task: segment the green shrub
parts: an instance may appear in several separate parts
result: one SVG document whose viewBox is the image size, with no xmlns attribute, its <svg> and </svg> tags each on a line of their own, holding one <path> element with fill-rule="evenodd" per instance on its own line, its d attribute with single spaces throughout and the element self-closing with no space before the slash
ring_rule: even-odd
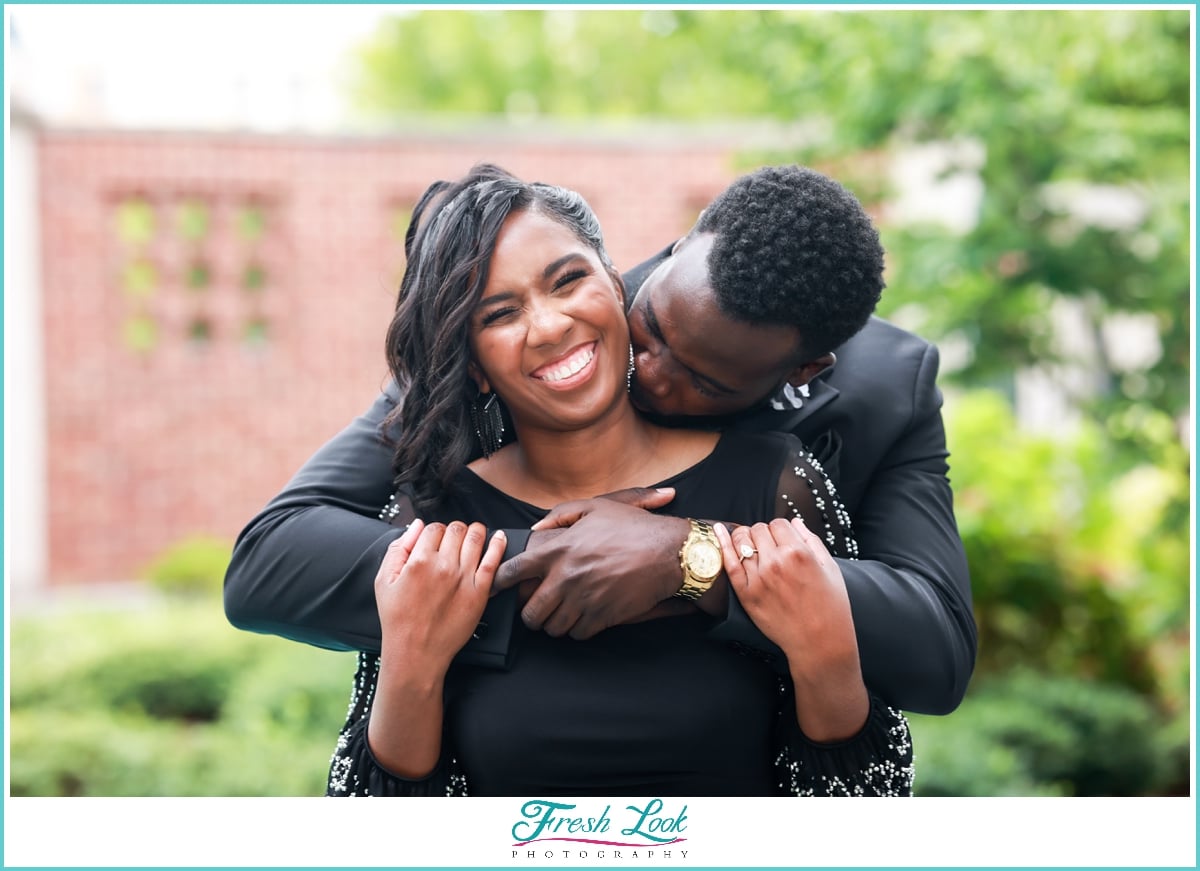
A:
<svg viewBox="0 0 1200 871">
<path fill-rule="evenodd" d="M 219 594 L 222 589 L 223 581 L 232 553 L 232 545 L 226 540 L 208 536 L 198 535 L 184 539 L 170 547 L 155 559 L 144 571 L 144 577 L 156 588 L 165 593 L 183 595 L 213 596 Z"/>
<path fill-rule="evenodd" d="M 330 752 L 346 716 L 355 664 L 355 655 L 333 653 L 275 639 L 252 668 L 244 671 L 232 687 L 225 706 L 224 721 L 248 734 L 264 731 L 279 730 L 328 742 Z"/>
<path fill-rule="evenodd" d="M 120 711 L 135 711 L 157 719 L 177 719 L 187 721 L 213 721 L 220 717 L 223 705 L 243 664 L 235 657 L 218 650 L 178 646 L 152 646 L 124 650 L 103 658 L 90 667 L 81 670 L 77 676 L 107 708 Z"/>
<path fill-rule="evenodd" d="M 323 793 L 329 759 L 345 716 L 355 657 L 234 630 L 212 600 L 175 600 L 130 612 L 70 613 L 13 620 L 11 638 L 11 782 L 13 795 L 54 795 L 131 796 L 318 795 Z"/>
<path fill-rule="evenodd" d="M 953 466 L 955 511 L 970 567 L 979 642 L 978 676 L 1002 675 L 1021 665 L 1052 674 L 1072 674 L 1158 696 L 1171 707 L 1186 706 L 1186 684 L 1174 676 L 1187 662 L 1187 580 L 1190 557 L 1185 526 L 1180 529 L 1174 508 L 1187 493 L 1187 462 L 1176 445 L 1163 445 L 1161 452 L 1137 466 L 1120 468 L 1117 448 L 1099 427 L 1086 421 L 1053 436 L 1019 430 L 1007 401 L 997 393 L 977 391 L 956 397 L 947 415 L 948 440 L 961 457 Z"/>
<path fill-rule="evenodd" d="M 236 730 L 222 725 L 179 726 L 139 717 L 96 711 L 70 717 L 35 711 L 14 712 L 11 719 L 11 794 L 17 796 L 310 796 L 322 794 L 336 734 L 320 740 L 280 730 L 250 741 Z"/>
<path fill-rule="evenodd" d="M 1008 677 L 989 681 L 971 692 L 958 711 L 947 717 L 910 717 L 917 765 L 916 793 L 924 796 L 1028 795 L 1131 796 L 1158 794 L 1175 780 L 1173 750 L 1177 745 L 1166 738 L 1164 723 L 1148 700 L 1125 688 L 1066 677 L 1044 676 L 1021 670 Z"/>
</svg>

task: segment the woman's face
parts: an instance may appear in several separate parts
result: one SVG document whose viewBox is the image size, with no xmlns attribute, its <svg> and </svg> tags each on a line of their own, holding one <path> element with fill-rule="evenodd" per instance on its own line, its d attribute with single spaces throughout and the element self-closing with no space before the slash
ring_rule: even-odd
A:
<svg viewBox="0 0 1200 871">
<path fill-rule="evenodd" d="M 599 256 L 564 225 L 535 211 L 520 211 L 509 216 L 502 226 L 490 264 L 488 281 L 472 317 L 470 335 L 472 357 L 471 374 L 482 391 L 496 391 L 506 405 L 516 425 L 565 430 L 585 428 L 626 400 L 626 375 L 629 359 L 629 336 L 618 285 L 601 264 Z"/>
</svg>

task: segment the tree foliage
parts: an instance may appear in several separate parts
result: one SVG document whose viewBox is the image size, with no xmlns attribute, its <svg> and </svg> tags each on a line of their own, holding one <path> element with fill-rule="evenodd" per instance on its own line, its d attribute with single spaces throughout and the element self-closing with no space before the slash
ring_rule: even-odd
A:
<svg viewBox="0 0 1200 871">
<path fill-rule="evenodd" d="M 1135 400 L 1177 417 L 1188 408 L 1189 318 L 1189 15 L 1185 10 L 962 10 L 942 11 L 684 10 L 548 10 L 482 12 L 431 10 L 389 20 L 362 51 L 357 93 L 362 104 L 383 115 L 430 112 L 568 117 L 660 117 L 711 121 L 752 118 L 820 122 L 821 135 L 804 149 L 747 157 L 838 164 L 837 175 L 866 200 L 885 200 L 891 192 L 877 162 L 856 162 L 846 155 L 899 150 L 921 143 L 974 145 L 949 152 L 942 173 L 976 176 L 982 192 L 974 222 L 964 235 L 937 225 L 914 226 L 885 223 L 891 270 L 883 309 L 932 338 L 962 337 L 971 355 L 958 376 L 967 383 L 992 383 L 1024 365 L 1057 361 L 1082 363 L 1094 374 L 1087 388 L 1109 406 Z M 1105 338 L 1105 323 L 1127 313 L 1147 317 L 1158 330 L 1161 352 L 1128 366 Z M 1093 341 L 1087 349 L 1063 348 L 1047 314 L 1062 299 Z"/>
</svg>

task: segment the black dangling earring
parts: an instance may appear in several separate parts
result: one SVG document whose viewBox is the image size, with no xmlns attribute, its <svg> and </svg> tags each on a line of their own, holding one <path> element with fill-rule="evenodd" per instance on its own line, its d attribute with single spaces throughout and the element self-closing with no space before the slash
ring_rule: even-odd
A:
<svg viewBox="0 0 1200 871">
<path fill-rule="evenodd" d="M 500 404 L 495 392 L 487 394 L 481 393 L 469 404 L 469 408 L 474 428 L 484 457 L 488 458 L 502 447 L 505 429 Z"/>
<path fill-rule="evenodd" d="M 630 392 L 632 387 L 632 379 L 635 372 L 635 364 L 634 351 L 631 343 L 629 349 L 629 363 L 627 371 L 627 392 Z"/>
</svg>

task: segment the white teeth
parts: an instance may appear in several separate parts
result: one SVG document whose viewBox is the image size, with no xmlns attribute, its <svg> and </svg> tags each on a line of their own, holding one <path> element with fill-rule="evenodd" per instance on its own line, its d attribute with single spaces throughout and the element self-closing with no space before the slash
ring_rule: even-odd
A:
<svg viewBox="0 0 1200 871">
<path fill-rule="evenodd" d="M 590 349 L 585 352 L 574 357 L 565 364 L 546 374 L 539 376 L 540 380 L 551 382 L 557 382 L 576 374 L 588 365 L 594 356 L 594 350 Z"/>
</svg>

